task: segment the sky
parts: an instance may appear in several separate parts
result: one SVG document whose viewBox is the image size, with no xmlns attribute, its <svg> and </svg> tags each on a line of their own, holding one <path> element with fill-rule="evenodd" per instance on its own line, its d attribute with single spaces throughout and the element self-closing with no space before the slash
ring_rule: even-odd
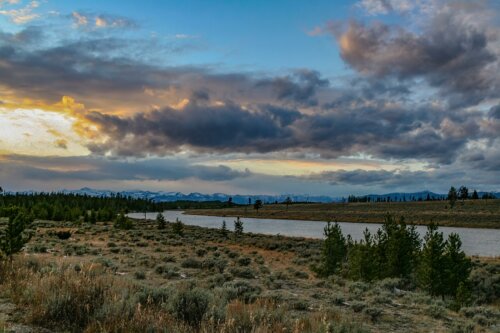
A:
<svg viewBox="0 0 500 333">
<path fill-rule="evenodd" d="M 339 196 L 427 190 L 443 193 L 452 185 L 485 191 L 500 191 L 500 2 L 492 0 L 464 1 L 455 0 L 251 1 L 112 1 L 0 0 L 0 186 L 9 191 L 31 190 L 48 191 L 86 187 L 116 190 L 139 190 L 242 194 L 302 194 Z"/>
</svg>

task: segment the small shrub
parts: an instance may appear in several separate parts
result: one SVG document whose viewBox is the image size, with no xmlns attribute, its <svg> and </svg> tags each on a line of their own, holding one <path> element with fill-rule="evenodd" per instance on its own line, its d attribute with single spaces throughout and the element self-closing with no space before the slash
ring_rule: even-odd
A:
<svg viewBox="0 0 500 333">
<path fill-rule="evenodd" d="M 201 248 L 202 249 L 198 249 L 197 248 L 196 253 L 198 257 L 202 257 L 206 255 L 207 251 L 206 250 Z"/>
<path fill-rule="evenodd" d="M 247 267 L 243 268 L 233 267 L 230 271 L 233 276 L 247 279 L 251 279 L 255 278 L 255 275 L 253 270 Z"/>
<path fill-rule="evenodd" d="M 380 318 L 383 312 L 382 309 L 375 307 L 368 307 L 363 310 L 363 313 L 369 316 L 372 321 L 373 322 L 377 322 Z"/>
<path fill-rule="evenodd" d="M 114 224 L 114 227 L 118 229 L 129 230 L 133 228 L 134 224 L 132 220 L 128 218 L 122 213 L 117 216 L 117 217 Z"/>
<path fill-rule="evenodd" d="M 175 263 L 176 261 L 176 260 L 175 256 L 169 255 L 167 255 L 162 258 L 162 260 L 163 262 L 168 263 Z"/>
<path fill-rule="evenodd" d="M 246 257 L 242 257 L 237 260 L 239 261 L 237 261 L 240 266 L 248 266 L 251 262 L 251 258 Z"/>
<path fill-rule="evenodd" d="M 177 318 L 185 322 L 192 327 L 199 328 L 208 308 L 210 301 L 210 295 L 205 291 L 201 289 L 195 289 L 191 290 L 187 290 L 178 292 L 172 303 L 173 312 Z"/>
<path fill-rule="evenodd" d="M 186 258 L 188 259 L 183 260 L 181 264 L 181 267 L 186 268 L 191 268 L 198 269 L 202 268 L 202 262 L 196 259 L 192 258 Z"/>
<path fill-rule="evenodd" d="M 143 280 L 147 277 L 146 276 L 145 272 L 141 271 L 137 271 L 134 273 L 134 277 L 139 280 Z"/>
<path fill-rule="evenodd" d="M 71 233 L 70 231 L 58 231 L 55 233 L 57 237 L 61 240 L 66 240 L 70 238 L 72 234 Z"/>
<path fill-rule="evenodd" d="M 308 279 L 309 277 L 309 275 L 305 272 L 301 271 L 297 271 L 293 274 L 298 278 L 303 279 Z"/>
</svg>

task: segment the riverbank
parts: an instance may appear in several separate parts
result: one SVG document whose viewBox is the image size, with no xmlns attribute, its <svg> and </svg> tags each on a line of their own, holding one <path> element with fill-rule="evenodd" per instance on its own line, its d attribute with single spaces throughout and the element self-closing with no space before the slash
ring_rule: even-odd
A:
<svg viewBox="0 0 500 333">
<path fill-rule="evenodd" d="M 432 222 L 437 223 L 442 226 L 459 227 L 500 229 L 500 199 L 494 200 L 476 200 L 458 201 L 452 209 L 447 201 L 371 203 L 330 203 L 292 204 L 287 206 L 283 204 L 267 204 L 257 211 L 251 206 L 229 207 L 221 209 L 195 209 L 187 210 L 185 214 L 198 215 L 257 218 L 317 221 L 332 221 L 374 223 L 383 223 L 385 216 L 389 213 L 398 218 L 403 216 L 408 224 L 427 225 Z"/>
</svg>

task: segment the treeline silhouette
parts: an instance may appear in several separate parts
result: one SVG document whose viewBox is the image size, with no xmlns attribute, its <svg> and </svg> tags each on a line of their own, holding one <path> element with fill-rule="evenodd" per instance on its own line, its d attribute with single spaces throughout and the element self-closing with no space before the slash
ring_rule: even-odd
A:
<svg viewBox="0 0 500 333">
<path fill-rule="evenodd" d="M 462 200 L 476 200 L 481 199 L 485 200 L 497 198 L 493 193 L 484 193 L 480 196 L 475 189 L 471 194 L 468 188 L 462 185 L 457 189 L 453 186 L 449 189 L 448 195 L 444 195 L 427 193 L 426 197 L 411 195 L 413 196 L 408 196 L 404 195 L 396 197 L 392 197 L 389 195 L 369 195 L 359 196 L 349 195 L 346 201 L 350 203 L 361 202 L 404 202 L 427 201 L 440 201 L 461 199 Z"/>
<path fill-rule="evenodd" d="M 147 199 L 135 198 L 118 194 L 114 194 L 106 197 L 95 197 L 86 195 L 57 193 L 45 193 L 23 194 L 18 193 L 14 194 L 5 194 L 0 197 L 0 217 L 9 217 L 14 206 L 30 214 L 35 218 L 59 221 L 76 221 L 82 219 L 87 222 L 104 221 L 108 221 L 114 219 L 118 213 L 122 212 L 126 213 L 134 211 L 157 211 L 162 209 L 162 205 Z"/>
<path fill-rule="evenodd" d="M 118 193 L 107 196 L 92 196 L 79 194 L 61 193 L 9 193 L 0 191 L 0 217 L 8 217 L 13 207 L 17 207 L 28 213 L 37 219 L 42 219 L 58 221 L 75 221 L 82 220 L 86 222 L 107 221 L 114 220 L 119 213 L 140 212 L 160 212 L 169 209 L 188 209 L 221 208 L 227 207 L 227 203 L 218 201 L 199 202 L 193 201 L 159 202 L 155 202 L 150 199 L 140 198 L 136 198 Z"/>
</svg>

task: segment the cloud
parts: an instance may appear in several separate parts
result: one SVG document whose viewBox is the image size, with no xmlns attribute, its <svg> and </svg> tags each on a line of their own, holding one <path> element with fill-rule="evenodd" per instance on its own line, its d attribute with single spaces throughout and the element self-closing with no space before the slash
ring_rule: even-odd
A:
<svg viewBox="0 0 500 333">
<path fill-rule="evenodd" d="M 167 155 L 184 150 L 202 153 L 224 154 L 234 152 L 254 153 L 291 152 L 315 152 L 326 158 L 334 158 L 356 154 L 360 152 L 381 158 L 392 159 L 419 159 L 448 164 L 454 161 L 469 141 L 483 137 L 480 125 L 482 112 L 473 113 L 457 110 L 449 111 L 432 105 L 422 106 L 412 109 L 404 105 L 385 105 L 381 102 L 370 105 L 359 105 L 326 110 L 321 113 L 307 114 L 295 109 L 266 104 L 243 107 L 235 103 L 215 104 L 188 103 L 183 109 L 166 108 L 147 112 L 137 113 L 130 117 L 124 117 L 93 112 L 86 115 L 87 119 L 105 139 L 90 144 L 88 148 L 96 154 L 122 156 Z"/>
<path fill-rule="evenodd" d="M 489 118 L 494 119 L 500 120 L 500 105 L 497 105 L 493 107 L 492 106 L 488 113 L 489 117 Z"/>
<path fill-rule="evenodd" d="M 498 27 L 493 24 L 489 26 L 469 23 L 467 10 L 474 10 L 477 21 L 481 17 L 488 21 L 484 8 L 473 8 L 457 5 L 441 7 L 437 12 L 424 18 L 425 25 L 416 31 L 398 26 L 388 25 L 378 21 L 368 25 L 352 20 L 342 32 L 335 29 L 329 29 L 335 35 L 340 47 L 340 55 L 349 65 L 363 75 L 381 79 L 393 77 L 402 80 L 409 80 L 423 78 L 431 87 L 435 87 L 452 105 L 474 105 L 488 98 L 494 98 L 500 96 L 500 84 L 497 76 L 499 49 L 495 46 Z M 382 8 L 391 7 L 391 1 L 365 1 L 366 3 L 377 4 Z"/>
<path fill-rule="evenodd" d="M 203 67 L 172 67 L 132 55 L 133 50 L 146 48 L 137 41 L 116 37 L 83 37 L 76 40 L 63 40 L 49 46 L 36 47 L 32 42 L 45 36 L 40 29 L 29 27 L 16 34 L 0 33 L 0 84 L 17 95 L 54 104 L 67 94 L 86 107 L 77 113 L 82 125 L 95 126 L 88 147 L 94 154 L 118 156 L 167 156 L 183 151 L 199 154 L 258 153 L 309 153 L 328 158 L 361 154 L 386 159 L 412 159 L 427 163 L 451 164 L 466 151 L 469 143 L 475 140 L 491 140 L 497 137 L 495 119 L 481 111 L 467 108 L 470 104 L 454 105 L 439 102 L 439 95 L 421 99 L 413 80 L 421 77 L 431 83 L 434 77 L 463 76 L 477 66 L 487 66 L 492 52 L 488 43 L 477 42 L 478 48 L 469 47 L 474 40 L 482 41 L 483 32 L 471 28 L 469 35 L 452 32 L 445 38 L 463 40 L 463 46 L 450 49 L 451 69 L 442 68 L 439 62 L 443 49 L 427 35 L 398 30 L 386 25 L 364 25 L 354 22 L 346 30 L 337 35 L 340 40 L 345 37 L 344 54 L 345 60 L 364 75 L 355 75 L 334 86 L 318 72 L 306 69 L 295 70 L 277 77 L 238 72 L 226 73 L 215 72 Z M 478 95 L 478 99 L 470 98 L 469 103 L 485 99 L 490 92 L 479 84 L 474 90 L 463 89 L 463 96 Z M 390 51 L 403 44 L 402 36 L 410 36 L 407 42 L 416 46 L 401 49 L 398 57 Z M 451 79 L 436 88 L 443 93 L 449 89 L 459 91 Z M 424 58 L 409 60 L 412 49 Z M 363 48 L 373 49 L 371 54 L 360 52 Z M 485 62 L 467 60 L 476 57 Z M 456 41 L 445 45 L 461 44 Z"/>
<path fill-rule="evenodd" d="M 18 24 L 24 24 L 34 20 L 40 17 L 40 14 L 34 12 L 39 6 L 39 1 L 31 1 L 30 3 L 23 7 L 16 9 L 0 10 L 0 14 L 8 17 L 13 23 Z M 0 9 L 4 3 L 11 4 L 16 4 L 19 2 L 10 0 L 12 1 L 0 2 Z"/>
<path fill-rule="evenodd" d="M 183 148 L 192 149 L 201 152 L 230 152 L 234 151 L 251 152 L 266 152 L 278 150 L 282 147 L 292 146 L 286 141 L 293 139 L 287 125 L 299 113 L 282 109 L 266 108 L 255 110 L 247 110 L 233 103 L 209 106 L 193 104 L 189 104 L 180 111 L 172 108 L 166 108 L 145 113 L 136 113 L 133 117 L 125 118 L 93 112 L 87 115 L 87 119 L 98 128 L 100 133 L 104 133 L 107 139 L 103 144 L 92 144 L 88 147 L 93 152 L 103 154 L 109 153 L 120 156 L 134 156 L 146 154 L 157 155 L 163 155 L 179 151 Z"/>
<path fill-rule="evenodd" d="M 313 106 L 317 105 L 317 101 L 314 97 L 318 88 L 327 87 L 330 82 L 326 79 L 322 79 L 317 71 L 313 71 L 304 69 L 304 70 L 296 71 L 293 75 L 289 76 L 262 80 L 257 82 L 256 85 L 263 88 L 270 89 L 275 92 L 279 100 L 286 100 L 306 105 Z"/>
<path fill-rule="evenodd" d="M 458 170 L 456 165 L 450 167 L 434 169 L 413 171 L 404 169 L 386 170 L 346 170 L 330 171 L 308 175 L 297 178 L 318 182 L 326 182 L 333 186 L 341 186 L 345 188 L 358 191 L 358 188 L 364 189 L 363 194 L 369 193 L 370 189 L 376 189 L 380 192 L 395 191 L 412 191 L 426 189 L 431 189 L 443 193 L 452 185 L 458 186 L 463 185 L 471 186 L 478 189 L 489 190 L 497 188 L 500 184 L 492 170 L 475 172 L 473 168 L 468 168 L 462 165 Z"/>
<path fill-rule="evenodd" d="M 370 15 L 374 15 L 387 14 L 393 11 L 402 12 L 406 12 L 411 10 L 415 7 L 417 2 L 408 0 L 362 0 L 357 3 L 357 6 L 363 9 Z"/>
<path fill-rule="evenodd" d="M 113 15 L 88 13 L 74 11 L 71 15 L 73 20 L 74 26 L 78 28 L 94 30 L 95 29 L 107 29 L 130 28 L 136 28 L 138 23 L 128 18 Z"/>
<path fill-rule="evenodd" d="M 178 159 L 156 159 L 127 161 L 129 160 L 115 160 L 85 156 L 81 157 L 38 157 L 22 155 L 3 155 L 0 167 L 0 174 L 3 178 L 7 175 L 19 177 L 19 179 L 43 180 L 47 182 L 61 180 L 109 181 L 113 180 L 128 181 L 135 181 L 153 180 L 157 181 L 172 180 L 179 180 L 191 178 L 207 181 L 226 181 L 241 177 L 248 177 L 251 173 L 232 170 L 225 166 L 209 166 L 193 165 L 186 160 Z"/>
</svg>

